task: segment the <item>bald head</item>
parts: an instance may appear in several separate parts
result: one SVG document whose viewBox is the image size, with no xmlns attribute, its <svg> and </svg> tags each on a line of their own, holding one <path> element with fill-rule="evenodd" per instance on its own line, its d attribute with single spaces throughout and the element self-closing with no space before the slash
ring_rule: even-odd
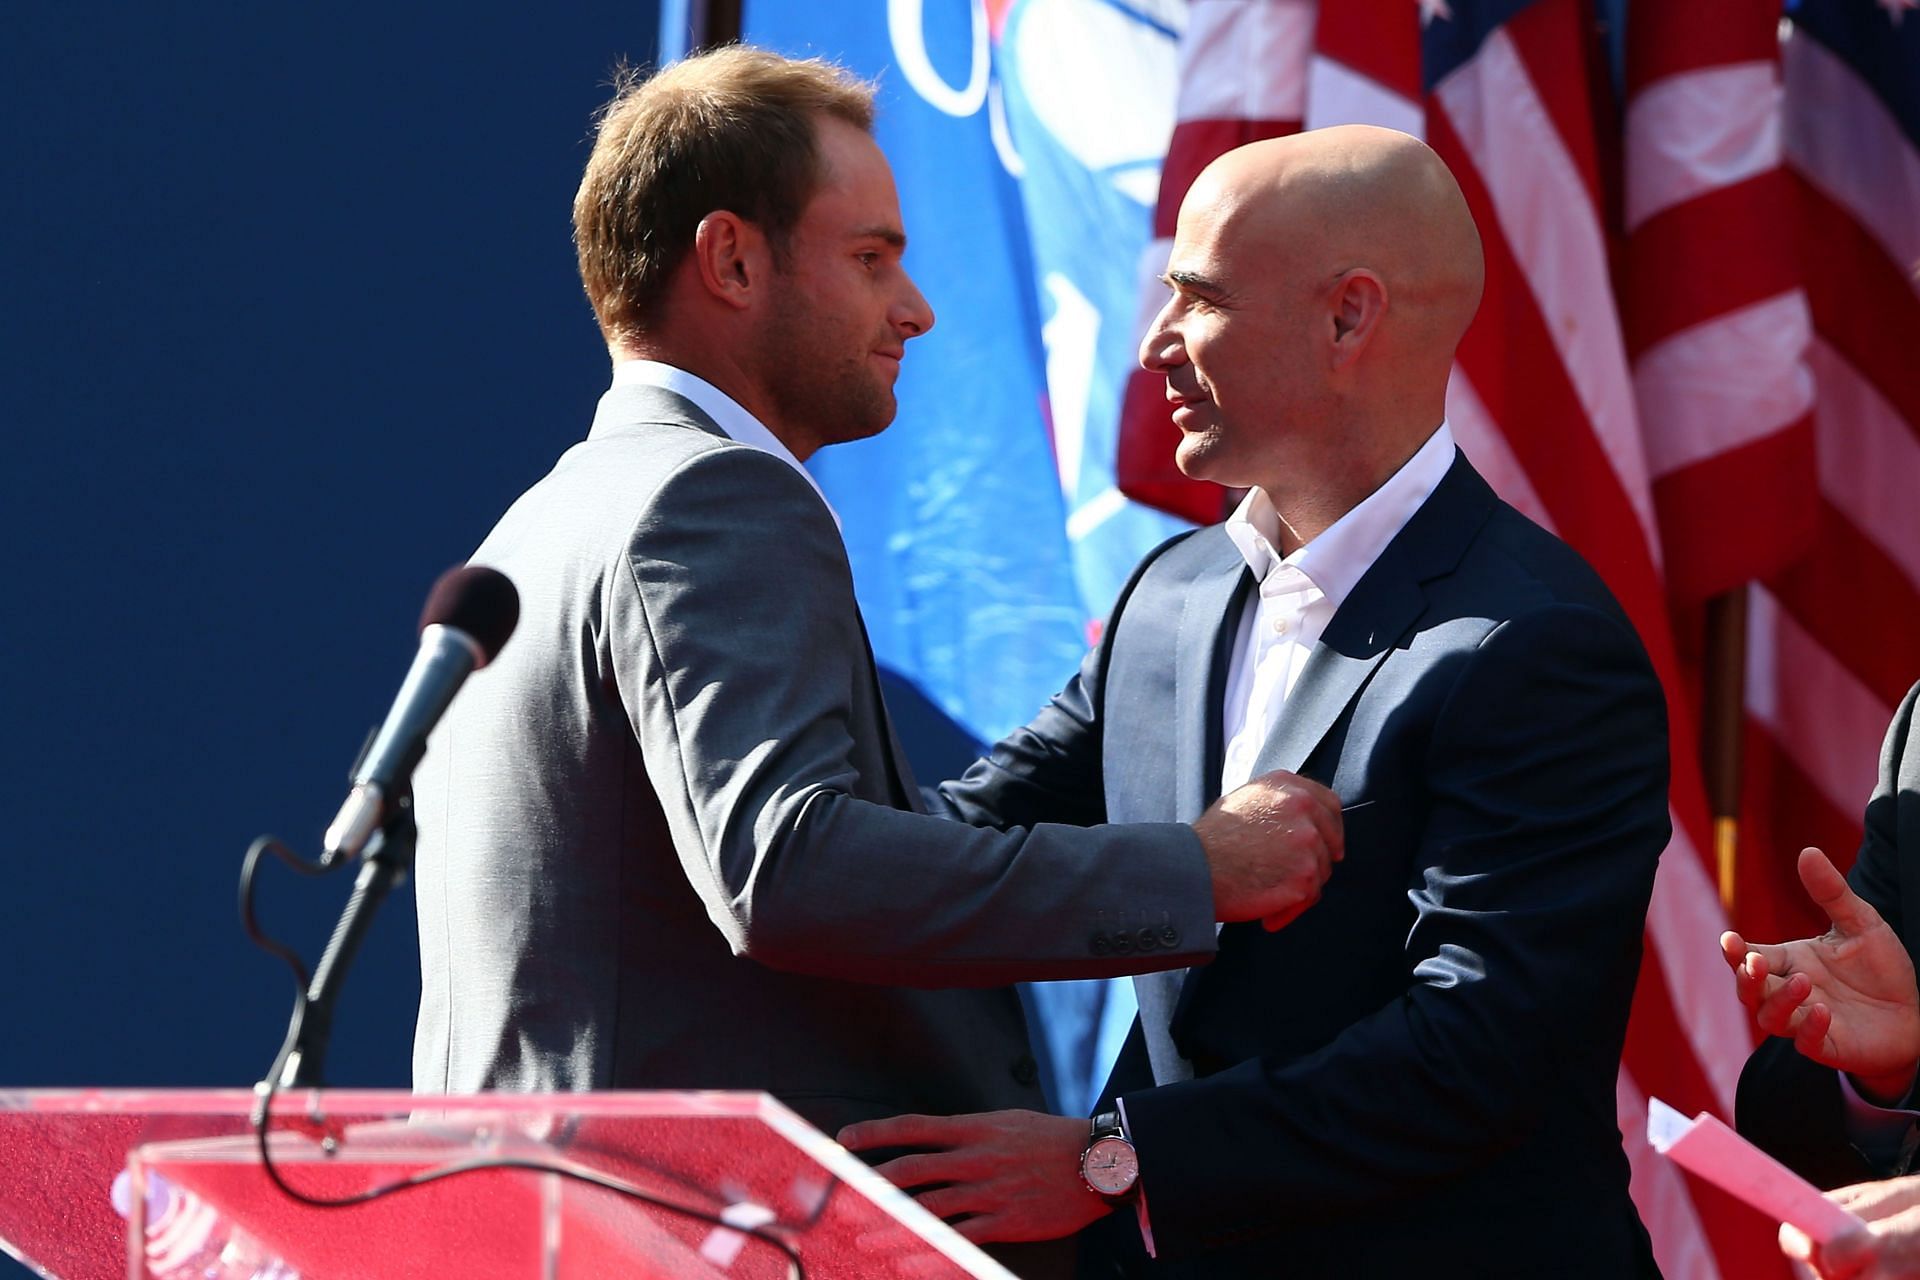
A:
<svg viewBox="0 0 1920 1280">
<path fill-rule="evenodd" d="M 1460 188 L 1440 158 L 1420 140 L 1395 130 L 1365 125 L 1343 125 L 1250 144 L 1225 153 L 1198 176 L 1182 209 L 1206 206 L 1228 223 L 1247 249 L 1277 254 L 1312 279 L 1331 279 L 1354 269 L 1372 270 L 1387 288 L 1387 330 L 1396 332 L 1396 346 L 1417 341 L 1431 356 L 1447 363 L 1478 306 L 1485 276 L 1480 240 Z"/>
<path fill-rule="evenodd" d="M 1379 487 L 1442 422 L 1451 359 L 1479 304 L 1484 274 L 1480 241 L 1464 198 L 1444 163 L 1422 141 L 1396 131 L 1366 126 L 1340 126 L 1252 144 L 1228 152 L 1200 173 L 1182 205 L 1166 278 L 1174 292 L 1141 345 L 1142 365 L 1164 374 L 1182 436 L 1176 461 L 1187 474 L 1232 486 L 1263 488 L 1283 514 L 1296 512 L 1303 541 Z"/>
</svg>

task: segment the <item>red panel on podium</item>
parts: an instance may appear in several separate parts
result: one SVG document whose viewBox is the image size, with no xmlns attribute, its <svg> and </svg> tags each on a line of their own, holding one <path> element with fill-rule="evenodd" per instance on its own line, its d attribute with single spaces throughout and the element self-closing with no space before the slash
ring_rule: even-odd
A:
<svg viewBox="0 0 1920 1280">
<path fill-rule="evenodd" d="M 247 1121 L 251 1093 L 228 1091 L 31 1091 L 0 1093 L 0 1244 L 43 1274 L 67 1280 L 206 1275 L 303 1280 L 460 1276 L 486 1280 L 620 1276 L 768 1280 L 793 1274 L 788 1252 L 739 1228 L 756 1228 L 785 1242 L 807 1277 L 1008 1277 L 1007 1272 L 780 1104 L 759 1093 L 618 1093 L 427 1098 L 399 1092 L 299 1091 L 276 1098 L 271 1150 L 284 1179 L 306 1195 L 340 1199 L 434 1169 L 460 1172 L 350 1208 L 311 1208 L 285 1196 L 266 1178 Z M 565 1176 L 559 1168 L 617 1183 L 619 1191 Z M 504 1159 L 540 1168 L 468 1168 Z M 694 1210 L 724 1226 L 665 1206 Z"/>
</svg>

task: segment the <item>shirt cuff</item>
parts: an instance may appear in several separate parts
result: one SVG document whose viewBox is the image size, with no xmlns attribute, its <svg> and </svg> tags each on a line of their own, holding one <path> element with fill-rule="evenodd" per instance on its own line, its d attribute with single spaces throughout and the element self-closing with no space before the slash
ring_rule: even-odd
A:
<svg viewBox="0 0 1920 1280">
<path fill-rule="evenodd" d="M 1883 1107 L 1863 1099 L 1845 1072 L 1838 1072 L 1843 1106 L 1843 1124 L 1848 1141 L 1876 1169 L 1888 1174 L 1903 1174 L 1912 1161 L 1916 1148 L 1920 1148 L 1920 1110 Z"/>
<path fill-rule="evenodd" d="M 1157 1258 L 1151 1229 L 1143 1176 L 1136 1181 L 1137 1193 L 1134 1201 L 1137 1219 L 1145 1250 L 1149 1258 Z M 1127 1116 L 1124 1099 L 1116 1097 L 1115 1104 L 1122 1131 L 1122 1136 L 1131 1144 L 1133 1140 Z M 1136 1161 L 1138 1155 L 1136 1146 Z"/>
</svg>

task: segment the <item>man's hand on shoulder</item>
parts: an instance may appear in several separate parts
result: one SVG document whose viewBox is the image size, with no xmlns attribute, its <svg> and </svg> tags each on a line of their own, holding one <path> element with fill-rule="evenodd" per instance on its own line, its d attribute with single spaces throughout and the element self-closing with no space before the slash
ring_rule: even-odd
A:
<svg viewBox="0 0 1920 1280">
<path fill-rule="evenodd" d="M 1258 919 L 1271 931 L 1283 927 L 1317 901 L 1334 863 L 1345 855 L 1339 796 L 1319 783 L 1281 770 L 1262 775 L 1222 797 L 1193 824 L 1211 869 L 1216 919 L 1227 923 Z"/>
<path fill-rule="evenodd" d="M 1108 1212 L 1111 1207 L 1082 1181 L 1078 1165 L 1089 1136 L 1087 1121 L 1026 1111 L 1013 1110 L 951 1117 L 907 1115 L 849 1125 L 836 1138 L 852 1152 L 902 1147 L 927 1149 L 880 1164 L 876 1171 L 912 1194 L 925 1210 L 954 1223 L 956 1231 L 975 1243 L 1006 1243 L 1055 1239 L 1071 1235 Z"/>
<path fill-rule="evenodd" d="M 1909 1090 L 1920 1062 L 1920 997 L 1911 960 L 1901 940 L 1870 905 L 1856 895 L 1820 849 L 1808 848 L 1801 852 L 1797 868 L 1804 887 L 1833 924 L 1824 935 L 1773 945 L 1751 944 L 1732 931 L 1721 935 L 1722 954 L 1734 971 L 1737 995 L 1765 1033 L 1792 1038 L 1803 1056 L 1848 1073 L 1869 1100 L 1884 1104 L 1896 1101 Z"/>
</svg>

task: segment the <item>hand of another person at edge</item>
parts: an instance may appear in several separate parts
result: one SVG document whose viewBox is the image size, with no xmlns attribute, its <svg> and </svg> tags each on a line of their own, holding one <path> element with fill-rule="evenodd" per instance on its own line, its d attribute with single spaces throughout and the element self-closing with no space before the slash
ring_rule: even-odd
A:
<svg viewBox="0 0 1920 1280">
<path fill-rule="evenodd" d="M 1865 1227 L 1819 1247 L 1797 1229 L 1783 1223 L 1778 1234 L 1783 1252 L 1801 1264 L 1804 1273 L 1825 1280 L 1920 1280 L 1920 1178 L 1913 1176 L 1847 1186 L 1827 1193 L 1829 1199 L 1864 1219 Z"/>
<path fill-rule="evenodd" d="M 1751 944 L 1732 931 L 1721 936 L 1722 954 L 1734 970 L 1737 995 L 1767 1034 L 1791 1037 L 1804 1056 L 1849 1073 L 1870 1101 L 1891 1102 L 1907 1093 L 1920 1060 L 1920 999 L 1914 969 L 1902 941 L 1871 906 L 1858 897 L 1820 849 L 1806 848 L 1799 854 L 1798 873 L 1811 898 L 1827 914 L 1832 926 L 1824 935 L 1775 945 Z"/>
<path fill-rule="evenodd" d="M 1339 796 L 1321 784 L 1283 771 L 1274 771 L 1254 779 L 1220 798 L 1192 825 L 1203 843 L 1211 870 L 1216 919 L 1227 923 L 1259 919 L 1270 932 L 1282 928 L 1318 900 L 1332 867 L 1345 853 Z"/>
<path fill-rule="evenodd" d="M 1048 1240 L 1071 1235 L 1108 1212 L 1111 1206 L 1088 1188 L 1080 1177 L 1079 1162 L 1087 1143 L 1089 1126 L 1085 1120 L 1014 1110 L 950 1117 L 908 1115 L 850 1125 L 836 1136 L 852 1152 L 891 1148 L 925 1148 L 878 1165 L 877 1172 L 911 1194 L 929 1213 L 952 1222 L 959 1233 L 976 1244 Z"/>
</svg>

